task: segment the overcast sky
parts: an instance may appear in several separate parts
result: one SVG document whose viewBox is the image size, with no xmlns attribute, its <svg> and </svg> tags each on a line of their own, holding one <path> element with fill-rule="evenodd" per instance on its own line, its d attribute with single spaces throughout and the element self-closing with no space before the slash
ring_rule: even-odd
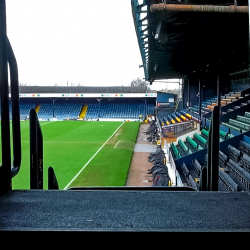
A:
<svg viewBox="0 0 250 250">
<path fill-rule="evenodd" d="M 133 79 L 144 78 L 144 69 L 138 67 L 142 62 L 132 16 L 131 5 L 131 0 L 119 1 L 103 1 L 69 0 L 6 0 L 7 22 L 7 33 L 16 57 L 18 63 L 20 83 L 31 85 L 62 85 L 66 86 L 67 82 L 77 84 L 79 83 L 84 86 L 129 86 Z M 166 84 L 157 84 L 158 88 L 164 88 Z"/>
</svg>

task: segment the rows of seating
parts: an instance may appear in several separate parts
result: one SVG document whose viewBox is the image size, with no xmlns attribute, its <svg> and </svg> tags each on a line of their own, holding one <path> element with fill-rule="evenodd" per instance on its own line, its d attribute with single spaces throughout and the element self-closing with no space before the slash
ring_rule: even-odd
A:
<svg viewBox="0 0 250 250">
<path fill-rule="evenodd" d="M 245 141 L 241 140 L 237 148 L 236 148 L 229 144 L 226 153 L 219 151 L 219 191 L 225 191 L 223 190 L 234 191 L 245 191 L 250 189 L 250 143 Z M 184 163 L 181 164 L 180 169 L 182 176 L 183 174 L 184 182 L 185 184 L 198 190 L 200 187 L 200 179 L 202 170 L 207 164 L 207 153 L 204 162 L 200 162 L 196 159 L 192 159 L 192 164 L 188 165 Z"/>
<path fill-rule="evenodd" d="M 31 108 L 35 108 L 36 106 L 36 104 L 34 103 L 29 102 L 29 103 L 24 102 L 20 101 L 19 105 L 20 109 L 20 120 L 25 120 L 28 116 L 29 118 L 29 113 Z M 9 114 L 11 120 L 12 118 L 12 108 L 11 101 L 9 101 Z"/>
<path fill-rule="evenodd" d="M 70 119 L 75 119 L 79 118 L 79 115 L 83 105 L 82 103 L 68 103 L 64 104 L 60 103 L 55 103 L 54 109 L 54 113 L 55 117 L 59 120 Z"/>
<path fill-rule="evenodd" d="M 47 120 L 52 117 L 53 117 L 53 104 L 51 103 L 46 103 L 42 104 L 37 115 L 39 116 L 37 117 L 43 120 Z"/>
<path fill-rule="evenodd" d="M 126 103 L 118 104 L 100 104 L 100 108 L 98 103 L 94 104 L 90 103 L 86 112 L 85 119 L 111 118 L 130 119 L 139 119 L 139 115 L 145 116 L 145 113 L 149 115 L 153 114 L 154 110 L 154 104 L 147 104 L 143 103 L 131 104 Z M 72 102 L 64 103 L 59 103 L 55 102 L 54 107 L 54 115 L 58 120 L 73 119 L 78 119 L 83 105 L 82 103 L 70 103 Z M 31 102 L 24 102 L 20 101 L 20 119 L 23 120 L 29 118 L 29 113 L 31 108 L 36 108 L 37 105 L 40 105 L 40 109 L 38 111 L 38 118 L 43 120 L 47 120 L 53 116 L 53 106 L 52 102 L 39 104 Z M 9 111 L 10 119 L 12 116 L 12 110 L 11 103 L 9 100 Z"/>
<path fill-rule="evenodd" d="M 179 158 L 189 155 L 203 149 L 207 147 L 207 142 L 209 135 L 209 131 L 204 129 L 202 129 L 200 134 L 196 133 L 196 131 L 193 135 L 193 139 L 189 136 L 186 137 L 186 141 L 185 142 L 180 139 L 179 138 L 178 143 L 179 144 L 175 145 L 175 149 L 173 151 L 175 157 L 174 158 L 178 159 L 177 156 L 181 155 L 180 156 Z M 219 141 L 221 142 L 223 141 L 231 138 L 235 136 L 234 135 L 221 130 L 220 129 L 219 136 Z M 172 149 L 172 144 L 171 147 Z"/>
<path fill-rule="evenodd" d="M 193 189 L 199 190 L 200 188 L 200 181 L 202 169 L 207 166 L 203 166 L 197 159 L 193 159 L 195 160 L 192 160 L 192 165 L 188 166 L 184 163 L 181 164 L 181 171 L 184 177 L 184 183 L 188 186 L 195 188 Z M 224 171 L 224 169 L 220 168 L 219 171 L 219 191 L 226 191 L 224 190 L 233 191 L 238 191 L 238 182 L 237 182 L 228 174 Z"/>
<path fill-rule="evenodd" d="M 198 186 L 198 184 L 194 179 L 191 174 L 185 163 L 182 163 L 181 168 L 182 171 L 187 184 L 189 186 L 195 189 L 196 191 L 199 187 Z"/>
<path fill-rule="evenodd" d="M 139 115 L 145 116 L 145 112 L 147 114 L 152 114 L 153 112 L 154 105 L 152 104 L 138 103 L 125 103 L 115 104 L 113 103 L 109 104 L 103 103 L 99 103 L 101 104 L 89 104 L 88 107 L 85 117 L 86 120 L 93 119 L 101 118 L 126 119 L 139 119 Z"/>
<path fill-rule="evenodd" d="M 250 157 L 249 153 L 250 151 L 250 145 L 248 142 L 241 140 L 238 146 L 238 148 L 233 147 L 232 145 L 228 145 L 227 156 L 225 153 L 224 159 L 224 163 L 220 165 L 221 168 L 225 168 L 226 170 L 224 171 L 229 171 L 235 177 L 240 181 L 243 186 L 244 187 L 249 190 L 250 188 Z"/>
<path fill-rule="evenodd" d="M 170 114 L 172 115 L 167 115 L 167 117 L 159 118 L 159 122 L 161 126 L 171 125 L 172 124 L 186 122 L 188 121 L 193 117 L 186 112 L 182 111 L 179 112 L 177 112 Z"/>
<path fill-rule="evenodd" d="M 229 119 L 229 121 L 228 123 L 222 122 L 221 124 L 226 127 L 227 127 L 231 130 L 233 130 L 240 133 L 244 133 L 250 130 L 250 112 L 245 112 L 244 116 L 237 115 L 237 118 L 235 119 Z"/>
<path fill-rule="evenodd" d="M 184 141 L 180 139 L 178 140 L 178 144 L 176 145 L 173 143 L 171 143 L 170 151 L 171 149 L 172 153 L 173 157 L 174 155 L 174 159 L 178 159 L 191 154 L 198 151 L 203 149 L 205 147 L 200 145 L 204 142 L 199 142 L 197 138 L 196 137 L 192 138 L 189 135 L 188 137 L 187 135 L 185 143 Z M 202 140 L 205 138 L 199 138 Z"/>
<path fill-rule="evenodd" d="M 214 97 L 202 102 L 201 105 L 201 114 L 203 115 L 208 113 L 212 111 L 214 107 L 218 105 L 218 99 L 216 95 L 215 97 Z M 226 106 L 226 105 L 235 101 L 241 98 L 241 92 L 229 92 L 229 93 L 222 96 L 221 97 L 221 106 Z M 189 110 L 195 113 L 199 114 L 199 104 L 189 108 Z M 240 108 L 240 106 L 235 106 L 234 109 Z M 241 106 L 247 105 L 246 104 L 246 103 L 242 103 Z M 228 109 L 227 112 L 231 112 L 232 110 Z M 226 113 L 225 111 L 222 115 Z"/>
</svg>

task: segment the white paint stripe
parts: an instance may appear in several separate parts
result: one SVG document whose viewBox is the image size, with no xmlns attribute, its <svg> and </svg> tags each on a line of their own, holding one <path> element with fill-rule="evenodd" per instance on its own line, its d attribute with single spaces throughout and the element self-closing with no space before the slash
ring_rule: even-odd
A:
<svg viewBox="0 0 250 250">
<path fill-rule="evenodd" d="M 49 122 L 41 124 L 39 125 L 45 125 L 53 122 L 55 121 L 50 121 L 52 122 Z"/>
<path fill-rule="evenodd" d="M 116 130 L 111 136 L 98 150 L 90 159 L 77 174 L 67 185 L 64 189 L 65 190 L 70 186 L 73 181 L 77 178 L 84 169 L 91 161 L 97 154 L 106 144 L 116 133 L 125 122 L 125 120 Z"/>
<path fill-rule="evenodd" d="M 120 140 L 118 140 L 114 147 L 115 149 L 117 145 L 118 145 L 119 141 Z"/>
</svg>

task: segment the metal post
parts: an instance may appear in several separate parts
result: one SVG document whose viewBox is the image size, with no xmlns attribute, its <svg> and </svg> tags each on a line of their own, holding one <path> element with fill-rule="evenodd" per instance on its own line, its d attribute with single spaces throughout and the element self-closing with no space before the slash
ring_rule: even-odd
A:
<svg viewBox="0 0 250 250">
<path fill-rule="evenodd" d="M 207 148 L 207 173 L 206 178 L 207 176 L 206 186 L 206 190 L 208 191 L 210 190 L 211 176 L 211 145 L 212 129 L 213 114 L 212 112 L 211 120 L 209 128 L 209 134 L 207 142 L 208 143 Z"/>
<path fill-rule="evenodd" d="M 218 191 L 218 187 L 219 167 L 219 132 L 220 126 L 219 119 L 220 115 L 219 108 L 218 106 L 215 106 L 213 112 L 213 118 L 211 122 L 212 124 L 212 128 L 211 147 L 211 170 L 210 187 L 210 191 Z"/>
<path fill-rule="evenodd" d="M 11 161 L 10 140 L 10 135 L 9 112 L 9 100 L 8 77 L 7 57 L 6 42 L 7 37 L 6 34 L 6 13 L 5 0 L 0 0 L 0 68 L 1 102 L 1 136 L 2 142 L 1 140 L 2 150 L 2 165 L 0 168 L 0 195 L 6 193 L 12 189 L 11 178 Z"/>
<path fill-rule="evenodd" d="M 190 84 L 189 79 L 187 79 L 188 81 L 188 110 L 191 105 L 190 102 Z"/>
<path fill-rule="evenodd" d="M 31 109 L 30 112 L 30 189 L 43 189 L 43 140 L 41 128 L 39 123 L 35 109 Z"/>
<path fill-rule="evenodd" d="M 248 29 L 249 37 L 249 42 L 248 46 L 249 50 L 248 55 L 249 53 L 249 62 L 250 60 L 250 11 L 248 11 L 249 26 L 249 31 Z M 248 9 L 250 9 L 250 0 L 248 0 Z"/>
<path fill-rule="evenodd" d="M 201 76 L 199 76 L 199 116 L 201 121 L 201 78 L 200 80 Z"/>
<path fill-rule="evenodd" d="M 220 122 L 221 108 L 221 102 L 220 89 L 219 74 L 219 70 L 217 73 L 217 99 L 219 111 L 219 124 Z"/>
<path fill-rule="evenodd" d="M 200 186 L 199 191 L 207 191 L 207 186 L 206 181 L 207 183 L 207 169 L 208 168 L 204 167 L 201 172 L 200 179 Z"/>
<path fill-rule="evenodd" d="M 12 179 L 19 172 L 21 165 L 21 142 L 20 121 L 20 117 L 19 96 L 19 90 L 18 71 L 17 62 L 13 51 L 10 43 L 7 37 L 7 55 L 8 59 L 10 76 L 11 98 L 12 104 L 11 102 L 12 108 L 12 127 L 13 149 L 13 165 L 11 168 L 11 173 Z"/>
<path fill-rule="evenodd" d="M 181 79 L 182 83 L 182 109 L 184 109 L 184 79 Z"/>
<path fill-rule="evenodd" d="M 30 111 L 30 189 L 38 189 L 38 170 L 37 165 L 38 167 L 38 159 L 37 154 L 38 156 L 37 141 L 37 123 L 35 114 L 36 110 L 32 109 Z"/>
<path fill-rule="evenodd" d="M 52 100 L 53 104 L 53 119 L 55 116 L 54 115 L 54 111 L 55 109 L 54 104 L 55 100 L 54 99 Z"/>
</svg>

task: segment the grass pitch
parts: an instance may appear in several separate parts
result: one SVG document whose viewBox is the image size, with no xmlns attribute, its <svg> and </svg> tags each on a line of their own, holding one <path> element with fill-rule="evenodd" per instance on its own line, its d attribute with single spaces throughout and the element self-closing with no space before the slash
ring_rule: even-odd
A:
<svg viewBox="0 0 250 250">
<path fill-rule="evenodd" d="M 61 121 L 55 122 L 45 122 L 40 122 L 43 135 L 44 167 L 44 189 L 47 189 L 48 171 L 48 167 L 51 166 L 54 168 L 60 189 L 67 187 L 80 186 L 124 186 L 126 180 L 135 143 L 139 127 L 139 122 L 106 122 Z M 30 150 L 29 133 L 29 121 L 21 121 L 22 158 L 22 162 L 20 171 L 17 176 L 12 179 L 12 183 L 13 189 L 30 189 L 30 169 L 29 154 Z"/>
</svg>

